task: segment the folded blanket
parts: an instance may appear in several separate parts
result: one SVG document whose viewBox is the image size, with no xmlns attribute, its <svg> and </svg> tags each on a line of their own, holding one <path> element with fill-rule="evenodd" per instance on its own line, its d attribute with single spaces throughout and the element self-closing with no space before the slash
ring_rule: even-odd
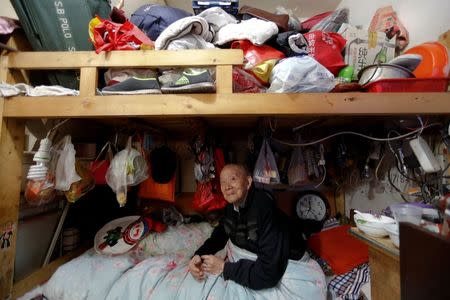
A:
<svg viewBox="0 0 450 300">
<path fill-rule="evenodd" d="M 236 40 L 242 40 L 246 39 L 251 41 L 254 45 L 261 45 L 265 43 L 270 38 L 278 33 L 278 28 L 276 24 L 272 22 L 268 21 L 264 21 L 256 18 L 251 18 L 253 19 L 245 20 L 238 24 L 229 24 L 221 28 L 217 33 L 214 42 L 217 45 L 222 45 L 228 42 Z"/>
<path fill-rule="evenodd" d="M 208 22 L 215 32 L 217 32 L 223 27 L 228 24 L 237 24 L 238 22 L 235 17 L 229 14 L 219 7 L 212 7 L 210 8 L 205 10 L 201 12 L 198 16 L 203 18 Z"/>
<path fill-rule="evenodd" d="M 208 23 L 204 18 L 196 16 L 192 16 L 181 19 L 173 23 L 163 31 L 155 41 L 155 50 L 161 50 L 166 49 L 171 41 L 178 39 L 188 34 L 193 34 L 198 35 L 202 38 L 207 42 L 211 42 L 214 37 L 214 31 L 210 27 Z"/>
</svg>

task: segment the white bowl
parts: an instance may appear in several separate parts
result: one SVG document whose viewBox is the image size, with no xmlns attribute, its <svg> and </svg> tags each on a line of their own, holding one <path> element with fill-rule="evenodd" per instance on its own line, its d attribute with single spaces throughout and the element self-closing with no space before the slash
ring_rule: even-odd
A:
<svg viewBox="0 0 450 300">
<path fill-rule="evenodd" d="M 357 228 L 365 233 L 370 236 L 375 237 L 383 237 L 388 235 L 388 233 L 384 227 L 387 224 L 391 223 L 395 223 L 395 220 L 392 219 L 387 217 L 382 221 L 376 222 L 378 221 L 367 221 L 364 217 L 359 214 L 355 214 L 354 218 Z"/>
<path fill-rule="evenodd" d="M 391 240 L 395 247 L 399 248 L 399 230 L 397 222 L 392 224 L 385 224 L 384 228 L 385 228 L 388 233 Z"/>
</svg>

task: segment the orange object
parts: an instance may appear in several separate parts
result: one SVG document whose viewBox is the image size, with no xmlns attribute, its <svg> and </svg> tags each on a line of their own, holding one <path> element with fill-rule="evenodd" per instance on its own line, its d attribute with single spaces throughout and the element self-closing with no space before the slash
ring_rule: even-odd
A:
<svg viewBox="0 0 450 300">
<path fill-rule="evenodd" d="M 448 55 L 447 48 L 439 42 L 427 42 L 414 47 L 407 50 L 404 54 L 417 54 L 422 56 L 422 62 L 418 66 L 413 73 L 418 78 L 444 77 L 448 77 L 450 68 Z"/>
<path fill-rule="evenodd" d="M 145 180 L 139 186 L 138 196 L 142 198 L 162 200 L 171 202 L 175 202 L 175 181 L 176 175 L 174 174 L 172 178 L 168 183 L 162 184 L 158 183 L 153 180 L 151 175 Z"/>
<path fill-rule="evenodd" d="M 321 232 L 310 237 L 308 244 L 312 251 L 328 263 L 335 274 L 338 275 L 346 273 L 350 271 L 355 267 L 363 263 L 368 262 L 368 246 L 349 234 L 350 226 L 339 226 Z"/>
</svg>

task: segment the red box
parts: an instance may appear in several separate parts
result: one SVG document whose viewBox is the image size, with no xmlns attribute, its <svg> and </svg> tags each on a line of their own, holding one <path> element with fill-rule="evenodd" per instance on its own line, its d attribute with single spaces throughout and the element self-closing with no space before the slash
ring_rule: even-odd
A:
<svg viewBox="0 0 450 300">
<path fill-rule="evenodd" d="M 363 89 L 368 92 L 446 92 L 449 84 L 450 78 L 396 78 L 394 79 L 383 79 L 372 82 L 364 86 Z"/>
</svg>

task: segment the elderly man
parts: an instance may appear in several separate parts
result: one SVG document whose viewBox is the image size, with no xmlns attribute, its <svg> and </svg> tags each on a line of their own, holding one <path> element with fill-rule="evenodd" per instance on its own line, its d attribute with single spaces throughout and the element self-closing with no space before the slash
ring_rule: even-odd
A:
<svg viewBox="0 0 450 300">
<path fill-rule="evenodd" d="M 238 284 L 253 290 L 261 290 L 279 286 L 279 281 L 283 282 L 283 277 L 292 259 L 294 265 L 302 264 L 300 268 L 294 267 L 293 272 L 302 272 L 302 278 L 309 282 L 303 286 L 307 289 L 303 296 L 310 296 L 306 299 L 323 299 L 325 294 L 325 280 L 322 272 L 316 263 L 304 254 L 307 245 L 296 228 L 289 228 L 288 219 L 276 206 L 270 194 L 263 190 L 256 189 L 252 184 L 252 178 L 243 166 L 230 164 L 224 167 L 220 175 L 221 190 L 228 204 L 225 209 L 225 214 L 219 225 L 215 228 L 211 236 L 197 251 L 189 263 L 189 270 L 194 278 L 200 281 L 205 278 L 205 272 L 217 275 L 222 273 L 225 280 L 231 280 Z M 244 249 L 256 255 L 254 260 L 250 259 L 242 259 L 232 262 L 223 260 L 214 254 L 225 247 L 228 240 L 238 249 Z"/>
</svg>

